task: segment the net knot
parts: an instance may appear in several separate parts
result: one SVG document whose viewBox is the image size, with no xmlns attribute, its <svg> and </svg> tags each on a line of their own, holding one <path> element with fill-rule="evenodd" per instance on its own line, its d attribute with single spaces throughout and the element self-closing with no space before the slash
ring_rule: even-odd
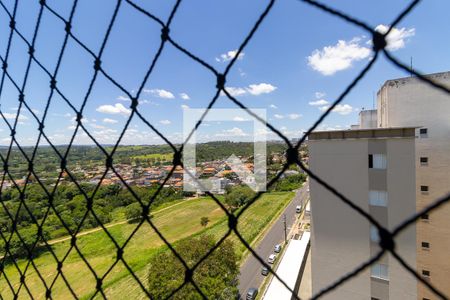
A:
<svg viewBox="0 0 450 300">
<path fill-rule="evenodd" d="M 381 248 L 391 252 L 395 249 L 395 243 L 390 232 L 383 228 L 379 228 L 378 231 L 380 237 L 380 241 L 379 244 Z"/>
<path fill-rule="evenodd" d="M 161 29 L 161 38 L 163 42 L 167 41 L 169 37 L 170 28 L 166 27 L 166 26 Z"/>
<path fill-rule="evenodd" d="M 298 161 L 298 154 L 297 149 L 290 147 L 286 152 L 286 154 L 287 164 L 291 165 L 292 164 L 296 164 Z"/>
<path fill-rule="evenodd" d="M 373 35 L 372 42 L 373 40 L 373 50 L 377 52 L 384 49 L 387 45 L 387 43 L 384 35 L 378 32 L 374 32 Z"/>
<path fill-rule="evenodd" d="M 224 89 L 225 84 L 226 80 L 225 75 L 223 74 L 219 74 L 218 73 L 217 78 L 216 88 L 221 90 Z"/>
</svg>

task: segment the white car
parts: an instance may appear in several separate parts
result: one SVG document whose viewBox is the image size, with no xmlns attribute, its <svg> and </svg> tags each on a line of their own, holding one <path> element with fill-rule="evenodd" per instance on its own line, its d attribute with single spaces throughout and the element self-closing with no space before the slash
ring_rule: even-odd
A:
<svg viewBox="0 0 450 300">
<path fill-rule="evenodd" d="M 279 253 L 281 250 L 281 244 L 276 244 L 274 248 L 274 252 L 277 253 Z"/>
<path fill-rule="evenodd" d="M 271 254 L 268 259 L 268 263 L 269 263 L 273 264 L 276 258 L 276 254 Z"/>
</svg>

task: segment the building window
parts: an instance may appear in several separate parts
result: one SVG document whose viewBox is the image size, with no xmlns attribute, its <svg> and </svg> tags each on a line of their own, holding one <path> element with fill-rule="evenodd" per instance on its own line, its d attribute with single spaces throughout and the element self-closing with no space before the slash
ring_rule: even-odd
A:
<svg viewBox="0 0 450 300">
<path fill-rule="evenodd" d="M 387 162 L 386 159 L 386 155 L 384 154 L 369 154 L 368 158 L 369 168 L 380 169 L 386 169 Z"/>
<path fill-rule="evenodd" d="M 389 280 L 388 273 L 388 265 L 384 264 L 376 263 L 371 266 L 371 277 L 385 280 Z"/>
<path fill-rule="evenodd" d="M 386 207 L 388 203 L 387 193 L 386 191 L 372 190 L 370 191 L 369 192 L 369 204 L 373 206 L 379 206 Z"/>
<path fill-rule="evenodd" d="M 427 128 L 421 128 L 419 131 L 421 139 L 422 138 L 426 137 L 428 136 L 428 132 Z"/>
<path fill-rule="evenodd" d="M 420 164 L 423 166 L 427 166 L 428 164 L 428 157 L 420 157 Z"/>
<path fill-rule="evenodd" d="M 429 191 L 429 187 L 424 185 L 421 185 L 420 188 L 421 192 L 428 192 Z"/>
<path fill-rule="evenodd" d="M 370 228 L 370 239 L 373 243 L 374 242 L 378 243 L 380 240 L 378 232 L 378 230 L 375 226 L 371 225 Z"/>
<path fill-rule="evenodd" d="M 430 271 L 426 270 L 422 270 L 422 276 L 429 278 L 430 276 Z"/>
<path fill-rule="evenodd" d="M 423 249 L 424 248 L 429 249 L 430 247 L 430 246 L 429 242 L 422 242 L 421 244 Z"/>
<path fill-rule="evenodd" d="M 422 220 L 424 220 L 428 221 L 429 219 L 429 215 L 427 214 L 422 214 L 421 217 Z"/>
</svg>

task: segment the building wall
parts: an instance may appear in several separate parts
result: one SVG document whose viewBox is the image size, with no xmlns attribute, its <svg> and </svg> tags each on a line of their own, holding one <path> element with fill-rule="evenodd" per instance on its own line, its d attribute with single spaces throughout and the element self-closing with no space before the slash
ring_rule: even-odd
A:
<svg viewBox="0 0 450 300">
<path fill-rule="evenodd" d="M 310 180 L 311 206 L 311 259 L 312 289 L 314 295 L 356 267 L 369 257 L 370 246 L 368 241 L 369 223 L 359 216 L 340 200 L 323 188 L 315 180 Z M 367 198 L 368 184 L 367 157 L 368 145 L 367 140 L 319 140 L 309 142 L 310 166 L 311 170 L 360 206 L 368 210 Z M 367 299 L 370 289 L 370 270 L 365 270 L 362 274 L 352 279 L 333 292 L 324 297 L 324 299 Z"/>
<path fill-rule="evenodd" d="M 362 129 L 377 128 L 377 110 L 375 109 L 371 110 L 364 110 L 360 111 L 359 116 L 360 120 L 359 121 L 359 128 Z"/>
<path fill-rule="evenodd" d="M 414 140 L 409 138 L 388 139 L 309 140 L 311 170 L 342 193 L 360 207 L 369 212 L 383 225 L 392 228 L 404 218 L 415 211 L 415 189 Z M 312 179 L 310 183 L 311 199 L 312 224 L 311 251 L 312 281 L 313 295 L 358 266 L 379 250 L 378 245 L 370 241 L 370 223 Z M 415 280 L 405 274 L 403 270 L 391 257 L 385 256 L 380 262 L 389 265 L 389 281 L 375 280 L 370 277 L 370 270 L 366 270 L 324 298 L 329 299 L 368 299 L 372 296 L 382 299 L 415 299 L 416 295 Z M 415 266 L 415 229 L 413 225 L 400 237 L 401 253 L 411 266 Z M 386 189 L 388 193 L 388 208 L 369 206 L 368 196 L 370 189 L 375 187 Z M 387 153 L 387 170 L 368 169 L 368 153 Z"/>
<path fill-rule="evenodd" d="M 387 81 L 378 93 L 378 126 L 384 127 L 422 126 L 428 130 L 428 135 L 422 137 L 417 129 L 416 150 L 416 181 L 417 210 L 419 210 L 430 204 L 434 200 L 450 192 L 450 96 L 420 81 L 416 78 L 405 78 Z M 420 220 L 417 224 L 417 269 L 420 274 L 424 269 L 431 272 L 430 281 L 450 297 L 450 287 L 449 283 L 450 273 L 450 205 L 447 205 L 429 215 L 429 221 Z M 428 75 L 429 78 L 450 87 L 450 72 Z M 435 299 L 434 295 L 419 283 L 418 285 L 418 299 L 424 298 Z M 428 157 L 428 165 L 422 166 L 419 161 L 421 157 Z M 420 190 L 421 185 L 429 185 L 429 192 L 423 194 Z M 422 241 L 430 243 L 430 249 L 423 249 L 421 245 Z"/>
</svg>

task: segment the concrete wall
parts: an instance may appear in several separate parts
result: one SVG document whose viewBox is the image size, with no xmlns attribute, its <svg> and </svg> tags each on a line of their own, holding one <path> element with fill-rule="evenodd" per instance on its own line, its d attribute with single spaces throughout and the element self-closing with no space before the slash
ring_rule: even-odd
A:
<svg viewBox="0 0 450 300">
<path fill-rule="evenodd" d="M 313 180 L 310 180 L 311 206 L 311 266 L 313 295 L 332 283 L 356 267 L 362 262 L 368 258 L 370 249 L 368 234 L 370 224 Z M 310 164 L 311 170 L 330 184 L 338 189 L 357 204 L 367 210 L 368 206 L 367 198 L 368 184 L 367 159 L 368 145 L 367 140 L 318 140 L 309 142 Z M 360 275 L 349 281 L 338 289 L 324 297 L 324 299 L 367 299 L 370 294 L 370 271 L 366 270 Z"/>
<path fill-rule="evenodd" d="M 420 81 L 416 78 L 405 78 L 387 81 L 378 93 L 378 125 L 382 127 L 413 126 L 422 126 L 428 130 L 427 137 L 421 137 L 417 129 L 416 150 L 416 158 L 417 184 L 416 193 L 418 210 L 428 205 L 434 200 L 450 192 L 450 96 Z M 448 284 L 450 276 L 450 219 L 450 205 L 446 205 L 437 211 L 432 213 L 428 222 L 419 221 L 417 225 L 417 267 L 419 274 L 423 269 L 431 271 L 430 282 L 434 284 L 442 291 L 450 296 L 450 288 Z M 429 75 L 428 78 L 450 87 L 450 72 Z M 434 295 L 421 285 L 418 286 L 420 299 L 425 298 L 434 299 Z M 428 166 L 422 166 L 419 162 L 420 157 L 428 157 Z M 420 192 L 420 185 L 429 185 L 429 193 Z M 421 241 L 430 242 L 430 250 L 422 249 Z"/>
<path fill-rule="evenodd" d="M 373 128 L 377 128 L 377 110 L 375 109 L 371 110 L 364 110 L 360 111 L 359 116 L 360 120 L 359 121 L 359 125 L 360 129 L 366 129 Z"/>
<path fill-rule="evenodd" d="M 384 225 L 391 228 L 415 211 L 415 155 L 413 138 L 392 138 L 384 139 L 310 140 L 309 145 L 311 170 L 338 190 L 360 207 L 372 213 Z M 312 219 L 311 258 L 313 295 L 350 271 L 369 258 L 376 250 L 370 240 L 370 223 L 321 186 L 315 180 L 310 181 Z M 402 268 L 390 257 L 382 257 L 382 263 L 389 264 L 389 282 L 375 282 L 370 276 L 370 270 L 365 271 L 330 294 L 324 299 L 369 299 L 371 295 L 380 297 L 380 299 L 415 299 L 416 293 L 415 280 L 405 274 Z M 411 226 L 400 238 L 402 254 L 411 266 L 415 266 L 416 236 L 415 227 Z M 369 206 L 368 195 L 370 186 L 385 187 L 388 193 L 388 209 Z M 368 153 L 387 153 L 387 170 L 368 170 Z M 372 171 L 380 173 L 374 175 Z"/>
</svg>

